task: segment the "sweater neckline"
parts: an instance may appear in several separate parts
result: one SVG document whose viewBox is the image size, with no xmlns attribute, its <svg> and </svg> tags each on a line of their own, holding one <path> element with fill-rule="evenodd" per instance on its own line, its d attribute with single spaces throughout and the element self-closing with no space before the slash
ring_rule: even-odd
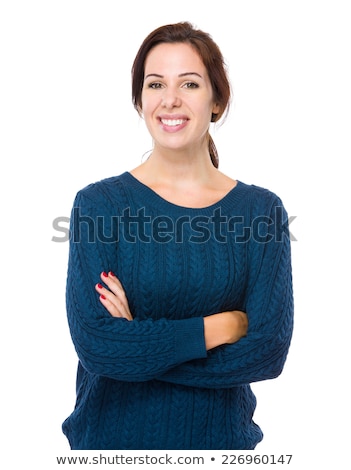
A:
<svg viewBox="0 0 351 470">
<path fill-rule="evenodd" d="M 131 188 L 133 192 L 137 192 L 146 201 L 147 201 L 153 205 L 161 208 L 175 211 L 203 213 L 210 212 L 219 207 L 223 209 L 227 208 L 229 209 L 233 207 L 233 203 L 236 204 L 240 202 L 245 192 L 246 185 L 238 179 L 237 184 L 220 199 L 214 203 L 204 207 L 196 208 L 179 205 L 171 202 L 165 199 L 151 188 L 136 178 L 127 170 L 122 176 Z"/>
</svg>

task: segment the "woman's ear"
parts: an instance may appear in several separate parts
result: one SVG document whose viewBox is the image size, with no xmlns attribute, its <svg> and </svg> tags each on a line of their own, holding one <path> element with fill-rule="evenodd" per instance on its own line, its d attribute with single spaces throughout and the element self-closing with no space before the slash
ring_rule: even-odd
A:
<svg viewBox="0 0 351 470">
<path fill-rule="evenodd" d="M 221 107 L 216 102 L 213 106 L 211 118 L 211 122 L 216 122 L 218 118 L 219 113 L 220 115 Z"/>
<path fill-rule="evenodd" d="M 213 105 L 212 114 L 214 114 L 216 115 L 220 113 L 221 108 L 219 104 L 216 103 Z"/>
</svg>

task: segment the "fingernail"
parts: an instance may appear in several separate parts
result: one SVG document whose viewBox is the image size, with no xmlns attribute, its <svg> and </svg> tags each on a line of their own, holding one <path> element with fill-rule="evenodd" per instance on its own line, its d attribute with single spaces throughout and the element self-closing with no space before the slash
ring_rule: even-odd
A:
<svg viewBox="0 0 351 470">
<path fill-rule="evenodd" d="M 108 274 L 105 272 L 102 273 L 104 277 L 108 277 Z"/>
<path fill-rule="evenodd" d="M 96 286 L 100 289 L 104 288 L 103 287 L 100 283 Z"/>
<path fill-rule="evenodd" d="M 100 295 L 100 298 L 104 300 L 106 300 L 106 297 L 104 295 Z"/>
<path fill-rule="evenodd" d="M 111 271 L 110 270 L 109 274 L 114 277 L 115 277 L 115 274 Z"/>
</svg>

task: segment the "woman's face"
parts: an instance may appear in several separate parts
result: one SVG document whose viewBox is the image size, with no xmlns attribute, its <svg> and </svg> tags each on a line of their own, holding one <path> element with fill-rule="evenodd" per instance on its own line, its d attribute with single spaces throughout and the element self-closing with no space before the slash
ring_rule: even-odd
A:
<svg viewBox="0 0 351 470">
<path fill-rule="evenodd" d="M 142 112 L 148 129 L 154 141 L 155 148 L 171 150 L 190 150 L 194 151 L 204 145 L 207 149 L 207 133 L 212 113 L 219 113 L 219 107 L 213 100 L 213 92 L 207 71 L 199 55 L 188 43 L 163 43 L 154 47 L 148 54 L 145 64 L 145 76 L 142 93 Z"/>
</svg>

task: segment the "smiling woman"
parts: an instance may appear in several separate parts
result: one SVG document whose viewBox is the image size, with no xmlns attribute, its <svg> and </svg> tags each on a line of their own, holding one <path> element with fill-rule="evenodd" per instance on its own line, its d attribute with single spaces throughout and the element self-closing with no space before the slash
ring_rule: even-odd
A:
<svg viewBox="0 0 351 470">
<path fill-rule="evenodd" d="M 194 71 L 194 64 L 191 62 L 187 64 L 183 63 L 183 66 L 188 65 L 190 68 L 180 71 L 180 79 L 182 74 L 191 75 L 195 74 L 195 77 L 203 80 L 206 76 L 209 79 L 214 102 L 218 104 L 218 108 L 211 116 L 210 122 L 217 122 L 228 112 L 231 92 L 230 85 L 226 72 L 223 56 L 218 46 L 212 39 L 209 34 L 202 31 L 194 29 L 189 23 L 179 23 L 174 25 L 169 25 L 163 26 L 150 33 L 141 46 L 135 59 L 132 72 L 132 88 L 133 102 L 136 109 L 141 113 L 142 107 L 142 92 L 147 76 L 145 65 L 146 60 L 154 48 L 158 45 L 170 46 L 179 45 L 186 45 L 192 48 L 193 56 L 196 62 L 204 72 L 203 76 L 198 71 Z M 210 135 L 208 134 L 208 140 L 210 156 L 215 167 L 218 167 L 218 156 L 216 148 Z M 191 80 L 185 87 L 198 87 L 197 83 L 192 83 Z M 167 57 L 163 56 L 161 57 L 167 60 Z M 152 73 L 156 73 L 156 69 Z"/>
<path fill-rule="evenodd" d="M 147 161 L 130 171 L 90 185 L 78 192 L 72 209 L 69 263 L 67 282 L 67 313 L 73 342 L 78 355 L 77 392 L 75 409 L 62 425 L 72 449 L 254 449 L 264 436 L 260 428 L 253 420 L 256 400 L 250 386 L 252 382 L 275 378 L 282 372 L 289 349 L 293 323 L 293 305 L 289 234 L 286 228 L 287 214 L 280 199 L 270 191 L 235 180 L 219 171 L 217 151 L 209 134 L 210 123 L 219 120 L 228 110 L 230 90 L 222 55 L 210 36 L 186 23 L 162 26 L 150 34 L 141 45 L 132 68 L 132 90 L 134 106 L 143 117 L 154 142 L 152 153 Z M 249 230 L 259 221 L 259 231 Z"/>
</svg>

